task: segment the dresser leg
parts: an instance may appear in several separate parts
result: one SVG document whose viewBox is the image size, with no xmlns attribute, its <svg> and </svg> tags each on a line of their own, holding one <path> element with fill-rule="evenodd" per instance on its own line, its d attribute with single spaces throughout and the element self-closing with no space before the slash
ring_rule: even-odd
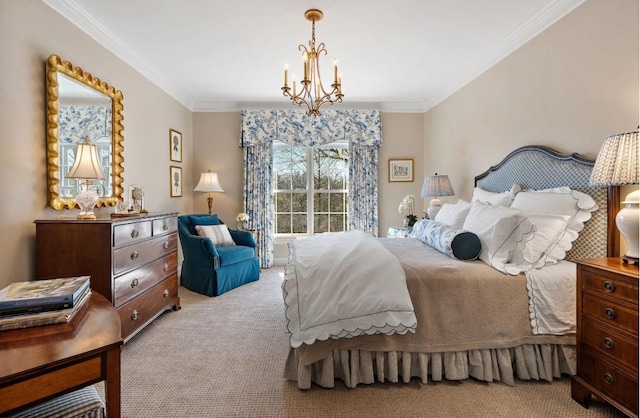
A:
<svg viewBox="0 0 640 418">
<path fill-rule="evenodd" d="M 589 403 L 591 399 L 592 392 L 581 383 L 577 381 L 575 377 L 573 377 L 571 383 L 571 395 L 573 399 L 585 408 L 589 408 Z"/>
</svg>

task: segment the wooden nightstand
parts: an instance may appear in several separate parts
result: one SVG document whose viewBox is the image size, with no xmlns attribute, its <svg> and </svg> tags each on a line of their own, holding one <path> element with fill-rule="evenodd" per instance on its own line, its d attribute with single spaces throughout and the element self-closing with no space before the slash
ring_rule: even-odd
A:
<svg viewBox="0 0 640 418">
<path fill-rule="evenodd" d="M 638 418 L 638 267 L 622 263 L 620 258 L 584 259 L 577 262 L 577 375 L 572 377 L 571 392 L 572 398 L 587 408 L 592 393 L 630 416 Z"/>
</svg>

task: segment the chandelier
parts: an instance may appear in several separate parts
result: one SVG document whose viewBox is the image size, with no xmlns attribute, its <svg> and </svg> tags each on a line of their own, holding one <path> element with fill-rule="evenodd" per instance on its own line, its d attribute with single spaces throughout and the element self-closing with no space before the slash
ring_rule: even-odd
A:
<svg viewBox="0 0 640 418">
<path fill-rule="evenodd" d="M 328 103 L 332 104 L 342 102 L 343 95 L 341 89 L 341 76 L 338 72 L 337 62 L 334 58 L 333 69 L 334 67 L 333 81 L 330 92 L 326 92 L 321 79 L 319 58 L 321 54 L 328 55 L 324 43 L 320 43 L 316 50 L 315 37 L 315 22 L 321 20 L 323 16 L 322 11 L 317 9 L 310 9 L 305 12 L 305 19 L 312 21 L 312 37 L 309 43 L 309 49 L 303 44 L 299 45 L 298 50 L 302 52 L 303 60 L 303 78 L 301 81 L 301 90 L 297 92 L 295 76 L 292 77 L 293 89 L 290 88 L 288 82 L 288 68 L 285 64 L 284 76 L 283 95 L 290 98 L 294 103 L 301 107 L 306 104 L 307 110 L 306 114 L 310 116 L 316 116 L 320 115 L 320 108 L 323 104 Z"/>
</svg>

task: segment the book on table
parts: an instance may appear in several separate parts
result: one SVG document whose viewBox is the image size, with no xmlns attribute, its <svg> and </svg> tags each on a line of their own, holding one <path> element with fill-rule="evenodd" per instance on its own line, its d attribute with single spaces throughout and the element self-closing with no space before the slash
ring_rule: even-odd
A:
<svg viewBox="0 0 640 418">
<path fill-rule="evenodd" d="M 54 324 L 63 323 L 71 321 L 82 309 L 91 296 L 91 288 L 87 287 L 79 299 L 75 301 L 73 308 L 61 309 L 2 316 L 0 318 L 0 332 L 9 330 Z"/>
<path fill-rule="evenodd" d="M 11 284 L 0 290 L 0 317 L 25 313 L 67 309 L 72 309 L 90 287 L 90 276 L 80 276 L 76 277 L 58 278 L 40 280 L 17 282 Z"/>
</svg>

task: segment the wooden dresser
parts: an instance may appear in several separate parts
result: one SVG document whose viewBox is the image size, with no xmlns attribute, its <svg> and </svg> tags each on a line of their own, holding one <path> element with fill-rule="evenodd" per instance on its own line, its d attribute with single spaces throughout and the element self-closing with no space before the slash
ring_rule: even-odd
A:
<svg viewBox="0 0 640 418">
<path fill-rule="evenodd" d="M 126 342 L 163 312 L 170 309 L 176 310 L 180 309 L 178 294 L 177 261 L 177 212 L 125 218 L 100 218 L 96 220 L 52 219 L 36 220 L 37 279 L 46 278 L 91 275 L 91 288 L 103 295 L 115 306 L 121 321 L 122 338 Z"/>
<path fill-rule="evenodd" d="M 623 264 L 620 258 L 583 259 L 577 263 L 577 375 L 572 377 L 571 392 L 572 398 L 587 408 L 592 394 L 604 400 L 628 415 L 634 417 L 638 415 L 638 267 Z"/>
</svg>

